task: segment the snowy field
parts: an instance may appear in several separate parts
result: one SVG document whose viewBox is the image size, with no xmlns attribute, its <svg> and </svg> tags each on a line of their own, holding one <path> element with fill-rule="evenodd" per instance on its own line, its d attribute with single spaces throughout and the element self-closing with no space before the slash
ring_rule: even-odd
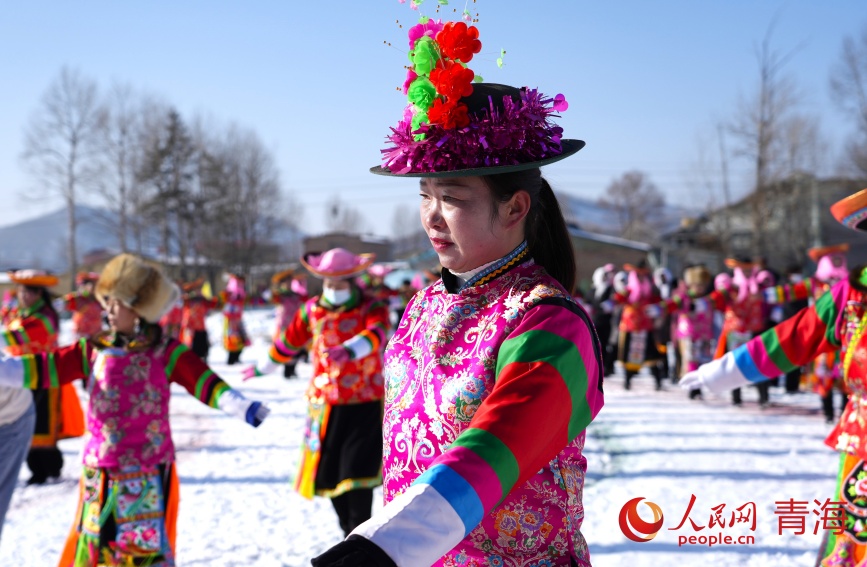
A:
<svg viewBox="0 0 867 567">
<path fill-rule="evenodd" d="M 691 403 L 681 391 L 667 384 L 665 392 L 653 392 L 650 377 L 635 379 L 632 392 L 625 392 L 620 377 L 606 379 L 606 405 L 589 430 L 586 455 L 590 464 L 584 498 L 586 514 L 583 530 L 589 544 L 594 567 L 682 565 L 813 566 L 821 534 L 813 535 L 814 519 L 806 519 L 806 535 L 794 535 L 790 529 L 779 535 L 775 501 L 794 500 L 823 502 L 833 494 L 837 455 L 822 443 L 829 428 L 820 414 L 818 398 L 811 394 L 787 395 L 772 390 L 772 407 L 760 411 L 755 390 L 746 389 L 744 408 L 733 408 L 726 397 Z M 306 501 L 292 492 L 288 481 L 297 455 L 305 408 L 302 396 L 311 367 L 299 364 L 300 381 L 271 376 L 242 384 L 239 366 L 226 367 L 224 350 L 214 344 L 209 360 L 214 370 L 248 396 L 266 401 L 273 413 L 258 430 L 200 404 L 180 388 L 173 387 L 172 420 L 181 484 L 177 558 L 179 567 L 301 566 L 342 537 L 328 500 Z M 25 487 L 28 472 L 24 466 L 0 542 L 0 566 L 47 567 L 55 565 L 75 513 L 81 440 L 60 442 L 66 461 L 61 481 L 41 487 Z M 665 514 L 663 528 L 654 540 L 644 543 L 629 541 L 620 531 L 618 517 L 624 503 L 638 496 L 657 504 Z M 748 501 L 756 503 L 756 530 L 750 532 L 744 525 L 695 531 L 689 521 L 677 530 L 693 494 L 696 498 L 689 518 L 706 527 L 713 508 L 725 503 L 723 518 Z M 267 346 L 274 319 L 269 311 L 251 311 L 244 316 L 255 345 L 243 352 L 243 365 L 253 363 Z M 710 534 L 755 536 L 753 545 L 678 545 L 678 537 Z M 212 340 L 219 340 L 221 324 L 219 315 L 208 319 Z M 638 509 L 643 519 L 652 520 L 649 509 L 642 504 Z"/>
</svg>

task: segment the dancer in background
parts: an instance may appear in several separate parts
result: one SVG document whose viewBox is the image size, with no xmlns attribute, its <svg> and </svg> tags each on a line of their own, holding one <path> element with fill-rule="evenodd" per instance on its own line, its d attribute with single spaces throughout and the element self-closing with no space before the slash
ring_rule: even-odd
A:
<svg viewBox="0 0 867 567">
<path fill-rule="evenodd" d="M 860 266 L 853 269 L 847 278 L 834 285 L 811 306 L 718 359 L 684 376 L 681 383 L 686 388 L 705 387 L 715 392 L 721 392 L 745 385 L 764 382 L 796 367 L 806 365 L 820 354 L 841 351 L 843 378 L 851 395 L 843 414 L 824 443 L 841 453 L 836 490 L 829 500 L 844 503 L 839 509 L 841 517 L 826 530 L 818 564 L 824 567 L 859 567 L 867 562 L 867 540 L 863 529 L 867 526 L 867 511 L 859 484 L 867 474 L 867 421 L 865 417 L 867 380 L 867 268 Z M 867 231 L 867 190 L 863 190 L 833 205 L 831 211 L 835 218 L 844 225 L 859 231 Z"/>
<path fill-rule="evenodd" d="M 97 283 L 96 293 L 107 310 L 110 330 L 66 347 L 4 359 L 0 364 L 0 384 L 8 387 L 31 388 L 53 387 L 83 379 L 90 393 L 78 512 L 60 561 L 60 567 L 108 565 L 174 565 L 175 531 L 179 488 L 169 421 L 170 382 L 177 382 L 202 402 L 258 427 L 269 411 L 259 402 L 249 401 L 215 375 L 202 361 L 176 340 L 163 336 L 157 321 L 180 293 L 156 266 L 124 253 L 108 262 Z"/>
<path fill-rule="evenodd" d="M 593 323 L 602 345 L 603 367 L 605 376 L 614 374 L 614 364 L 617 357 L 616 351 L 611 341 L 613 312 L 614 305 L 612 299 L 614 292 L 613 282 L 616 271 L 614 264 L 607 264 L 596 269 L 592 275 L 593 289 L 593 298 L 591 303 L 593 316 Z"/>
<path fill-rule="evenodd" d="M 274 342 L 276 341 L 293 320 L 298 310 L 306 299 L 306 285 L 304 289 L 305 295 L 298 294 L 299 287 L 295 283 L 295 271 L 290 269 L 275 274 L 271 280 L 271 302 L 276 304 L 275 317 Z M 289 379 L 295 377 L 295 370 L 298 358 L 294 358 L 284 365 L 283 377 Z"/>
<path fill-rule="evenodd" d="M 56 276 L 37 270 L 20 270 L 10 274 L 10 278 L 17 286 L 17 307 L 2 310 L 2 318 L 5 329 L 3 336 L 6 345 L 3 352 L 10 356 L 39 354 L 56 348 L 59 322 L 48 288 L 56 285 L 59 281 Z M 30 449 L 27 456 L 27 463 L 32 475 L 27 484 L 43 484 L 50 478 L 59 478 L 63 467 L 63 457 L 57 445 L 58 440 L 81 436 L 84 432 L 84 419 L 77 393 L 73 386 L 54 383 L 34 389 L 33 395 L 36 411 L 36 422 Z"/>
<path fill-rule="evenodd" d="M 181 336 L 181 332 L 183 321 L 183 309 L 184 305 L 183 298 L 179 297 L 169 308 L 160 320 L 159 324 L 166 336 L 179 340 Z M 183 284 L 180 280 L 176 280 L 176 284 L 180 290 Z"/>
<path fill-rule="evenodd" d="M 242 350 L 250 344 L 243 320 L 243 313 L 247 297 L 244 277 L 236 274 L 229 274 L 226 290 L 221 294 L 224 316 L 223 339 L 224 347 L 228 354 L 227 364 L 231 365 L 239 363 Z"/>
<path fill-rule="evenodd" d="M 320 254 L 308 254 L 300 261 L 309 273 L 324 280 L 322 295 L 311 298 L 300 308 L 291 322 L 274 342 L 270 352 L 255 366 L 244 370 L 245 379 L 268 374 L 297 357 L 301 349 L 309 343 L 313 375 L 306 393 L 308 416 L 299 469 L 294 484 L 296 491 L 307 499 L 316 495 L 330 498 L 338 517 L 339 525 L 346 535 L 371 516 L 373 488 L 381 484 L 382 446 L 382 350 L 388 331 L 388 311 L 385 304 L 365 296 L 354 280 L 368 269 L 375 256 L 371 254 L 356 255 L 339 247 Z"/>
<path fill-rule="evenodd" d="M 614 295 L 614 300 L 622 306 L 619 326 L 618 359 L 622 362 L 625 372 L 625 389 L 631 389 L 631 380 L 645 366 L 649 367 L 654 378 L 656 390 L 662 390 L 662 370 L 659 366 L 664 355 L 659 350 L 654 334 L 654 319 L 646 314 L 646 306 L 660 302 L 659 294 L 653 283 L 650 272 L 643 260 L 636 266 L 626 263 L 623 268 L 627 275 L 625 292 Z"/>
<path fill-rule="evenodd" d="M 62 309 L 72 313 L 72 327 L 75 339 L 92 337 L 102 331 L 103 325 L 103 308 L 93 293 L 94 286 L 99 277 L 99 273 L 91 272 L 83 272 L 76 276 L 77 291 L 65 295 L 60 302 Z"/>
<path fill-rule="evenodd" d="M 219 307 L 219 301 L 214 298 L 204 297 L 202 290 L 205 280 L 201 278 L 183 285 L 183 301 L 181 331 L 181 342 L 188 347 L 206 363 L 210 347 L 210 341 L 206 326 L 206 319 L 209 312 Z"/>
</svg>

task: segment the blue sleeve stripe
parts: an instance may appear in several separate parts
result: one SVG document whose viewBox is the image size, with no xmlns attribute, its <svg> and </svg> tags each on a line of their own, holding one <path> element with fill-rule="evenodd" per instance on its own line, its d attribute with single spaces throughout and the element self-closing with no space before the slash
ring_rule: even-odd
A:
<svg viewBox="0 0 867 567">
<path fill-rule="evenodd" d="M 736 365 L 742 374 L 748 381 L 756 383 L 768 380 L 768 377 L 762 374 L 754 362 L 746 346 L 742 345 L 736 349 L 733 353 Z"/>
<path fill-rule="evenodd" d="M 482 503 L 474 489 L 462 476 L 446 465 L 439 464 L 432 467 L 415 480 L 414 484 L 424 483 L 431 486 L 444 498 L 460 517 L 464 525 L 465 536 L 469 534 L 482 520 L 484 516 L 484 509 Z"/>
</svg>

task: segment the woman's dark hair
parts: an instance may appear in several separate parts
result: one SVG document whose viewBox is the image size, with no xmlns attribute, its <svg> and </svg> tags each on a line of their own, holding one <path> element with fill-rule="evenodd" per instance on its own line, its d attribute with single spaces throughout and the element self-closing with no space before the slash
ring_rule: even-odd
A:
<svg viewBox="0 0 867 567">
<path fill-rule="evenodd" d="M 539 168 L 482 177 L 491 190 L 494 204 L 493 215 L 496 215 L 496 205 L 508 201 L 518 190 L 524 190 L 530 195 L 531 206 L 526 218 L 525 233 L 531 257 L 568 291 L 573 290 L 576 276 L 576 264 L 571 239 L 558 202 L 550 185 L 542 176 Z"/>
<path fill-rule="evenodd" d="M 43 310 L 49 313 L 55 328 L 59 323 L 59 316 L 53 305 L 53 299 L 50 293 L 46 287 L 36 286 L 24 286 L 30 291 L 38 295 L 42 300 L 44 304 Z"/>
</svg>

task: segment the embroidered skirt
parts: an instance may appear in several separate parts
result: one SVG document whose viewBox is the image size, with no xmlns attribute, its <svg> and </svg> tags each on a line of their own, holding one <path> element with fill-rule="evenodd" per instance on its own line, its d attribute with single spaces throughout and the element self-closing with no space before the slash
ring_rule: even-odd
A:
<svg viewBox="0 0 867 567">
<path fill-rule="evenodd" d="M 75 522 L 65 545 L 59 567 L 129 567 L 138 566 L 159 567 L 174 567 L 174 550 L 179 490 L 179 483 L 174 464 L 149 467 L 133 467 L 121 469 L 83 468 L 78 509 Z"/>
<path fill-rule="evenodd" d="M 304 497 L 311 498 L 315 495 L 332 498 L 354 489 L 375 487 L 381 484 L 382 450 L 382 401 L 343 405 L 332 405 L 310 401 L 308 405 L 308 414 L 298 471 L 294 483 L 295 490 Z"/>
</svg>

